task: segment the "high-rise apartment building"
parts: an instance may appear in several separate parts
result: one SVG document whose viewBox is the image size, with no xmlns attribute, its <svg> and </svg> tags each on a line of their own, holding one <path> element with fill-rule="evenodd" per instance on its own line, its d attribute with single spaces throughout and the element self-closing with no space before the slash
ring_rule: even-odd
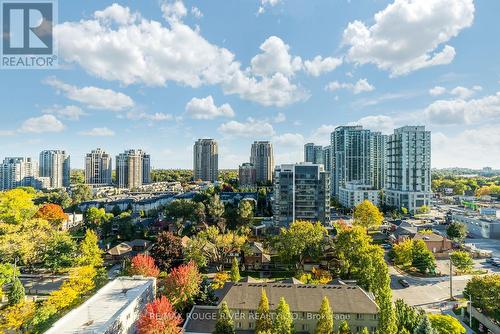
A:
<svg viewBox="0 0 500 334">
<path fill-rule="evenodd" d="M 431 136 L 430 131 L 426 131 L 424 126 L 406 126 L 394 130 L 394 134 L 390 135 L 387 141 L 387 175 L 385 196 L 387 205 L 397 208 L 405 208 L 412 212 L 425 205 L 429 207 L 431 194 Z"/>
<path fill-rule="evenodd" d="M 87 184 L 105 185 L 112 183 L 112 158 L 110 154 L 99 148 L 98 148 L 85 155 L 85 180 Z"/>
<path fill-rule="evenodd" d="M 143 185 L 145 180 L 149 180 L 150 176 L 144 174 L 150 174 L 150 156 L 141 150 L 131 149 L 119 154 L 116 158 L 116 184 L 118 188 L 126 188 L 131 189 L 139 187 Z"/>
<path fill-rule="evenodd" d="M 39 177 L 46 177 L 50 178 L 50 188 L 61 188 L 70 186 L 70 156 L 63 150 L 45 150 L 40 153 L 39 160 Z"/>
<path fill-rule="evenodd" d="M 328 146 L 323 147 L 322 152 L 322 161 L 324 165 L 325 169 L 325 171 L 330 172 L 332 167 L 331 164 L 332 164 L 331 153 L 331 147 L 330 145 Z"/>
<path fill-rule="evenodd" d="M 276 167 L 274 179 L 274 196 L 273 203 L 274 219 L 279 225 L 286 226 L 296 220 L 318 221 L 326 225 L 330 223 L 330 174 L 326 172 L 322 164 L 301 163 L 297 164 L 286 164 Z"/>
<path fill-rule="evenodd" d="M 371 132 L 371 174 L 372 180 L 371 184 L 374 189 L 381 189 L 385 188 L 387 168 L 387 142 L 388 136 L 380 133 L 381 132 Z"/>
<path fill-rule="evenodd" d="M 218 180 L 218 146 L 217 142 L 213 139 L 198 139 L 195 143 L 193 147 L 193 168 L 194 180 L 198 180 L 214 182 Z"/>
<path fill-rule="evenodd" d="M 273 181 L 274 158 L 273 145 L 268 141 L 255 141 L 252 145 L 251 150 L 250 163 L 255 167 L 256 171 L 256 183 L 265 183 Z"/>
<path fill-rule="evenodd" d="M 313 143 L 308 143 L 304 145 L 304 162 L 309 162 L 315 164 L 324 164 L 323 157 L 323 150 L 322 146 L 318 145 L 316 145 Z"/>
<path fill-rule="evenodd" d="M 142 183 L 145 184 L 150 184 L 151 182 L 151 158 L 149 154 L 143 152 L 142 157 L 142 166 L 143 176 Z"/>
<path fill-rule="evenodd" d="M 50 181 L 46 178 L 38 178 L 39 171 L 38 170 L 38 164 L 30 158 L 22 157 L 6 157 L 0 165 L 0 190 L 7 190 L 23 186 L 30 186 L 39 189 L 50 186 Z"/>
<path fill-rule="evenodd" d="M 353 182 L 357 184 L 371 185 L 372 181 L 371 174 L 371 140 L 370 131 L 364 129 L 360 126 L 340 126 L 335 129 L 331 136 L 332 182 L 332 194 L 339 200 L 339 189 L 349 183 Z"/>
<path fill-rule="evenodd" d="M 252 163 L 244 163 L 243 164 L 239 166 L 239 185 L 242 186 L 255 186 L 256 182 L 256 170 Z"/>
</svg>

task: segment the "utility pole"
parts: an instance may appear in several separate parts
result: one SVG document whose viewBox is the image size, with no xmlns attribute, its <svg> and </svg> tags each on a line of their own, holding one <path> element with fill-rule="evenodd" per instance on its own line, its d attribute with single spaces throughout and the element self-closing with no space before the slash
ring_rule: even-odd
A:
<svg viewBox="0 0 500 334">
<path fill-rule="evenodd" d="M 453 283 L 452 279 L 453 273 L 453 267 L 451 259 L 451 257 L 450 257 L 449 261 L 450 273 L 449 271 L 450 285 L 450 300 L 454 300 L 453 291 Z"/>
<path fill-rule="evenodd" d="M 470 292 L 469 295 L 469 327 L 472 328 L 472 297 Z"/>
</svg>

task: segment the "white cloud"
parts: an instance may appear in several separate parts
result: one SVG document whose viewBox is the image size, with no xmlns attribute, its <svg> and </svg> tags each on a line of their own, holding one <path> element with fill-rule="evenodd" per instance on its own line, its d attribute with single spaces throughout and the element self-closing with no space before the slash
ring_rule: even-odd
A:
<svg viewBox="0 0 500 334">
<path fill-rule="evenodd" d="M 455 49 L 449 45 L 440 46 L 460 33 L 463 29 L 471 26 L 473 22 L 475 9 L 473 0 L 430 0 L 424 1 L 402 0 L 396 0 L 383 10 L 374 15 L 374 25 L 366 26 L 363 22 L 357 21 L 349 23 L 343 34 L 343 45 L 348 46 L 347 59 L 352 62 L 359 64 L 373 63 L 379 68 L 390 71 L 392 76 L 403 75 L 419 69 L 435 65 L 448 64 L 454 59 Z"/>
<path fill-rule="evenodd" d="M 308 60 L 304 61 L 304 66 L 308 74 L 312 76 L 317 77 L 324 73 L 332 71 L 342 64 L 343 60 L 340 58 L 329 57 L 323 58 L 321 56 L 317 56 L 312 60 Z"/>
<path fill-rule="evenodd" d="M 376 88 L 375 87 L 369 83 L 367 79 L 361 79 L 354 83 L 355 84 L 349 83 L 341 83 L 337 81 L 330 82 L 325 88 L 328 91 L 334 91 L 340 89 L 346 89 L 353 92 L 355 94 L 359 94 L 363 92 L 368 92 L 372 91 Z"/>
<path fill-rule="evenodd" d="M 286 121 L 286 116 L 285 114 L 280 112 L 281 113 L 279 113 L 273 118 L 273 122 L 276 123 L 281 123 Z"/>
<path fill-rule="evenodd" d="M 260 0 L 260 5 L 258 10 L 258 14 L 262 14 L 265 12 L 265 8 L 268 6 L 273 7 L 282 2 L 282 0 Z"/>
<path fill-rule="evenodd" d="M 83 131 L 79 132 L 79 134 L 84 136 L 101 137 L 107 137 L 114 136 L 115 134 L 115 132 L 111 130 L 106 127 L 97 127 L 87 131 Z"/>
<path fill-rule="evenodd" d="M 371 115 L 364 117 L 355 122 L 350 122 L 349 125 L 361 125 L 364 129 L 368 129 L 374 131 L 378 131 L 387 134 L 393 133 L 394 128 L 396 128 L 395 122 L 394 122 L 393 118 L 385 115 Z"/>
<path fill-rule="evenodd" d="M 486 96 L 478 99 L 474 99 L 466 101 L 462 99 L 442 100 L 435 101 L 425 109 L 424 113 L 431 122 L 437 124 L 469 124 L 482 121 L 487 122 L 500 118 L 500 92 L 498 92 L 494 95 Z"/>
<path fill-rule="evenodd" d="M 170 114 L 160 113 L 149 114 L 144 112 L 128 112 L 126 116 L 128 119 L 135 120 L 159 121 L 166 121 L 174 119 L 172 118 L 174 117 Z"/>
<path fill-rule="evenodd" d="M 79 120 L 80 117 L 86 115 L 86 114 L 80 107 L 72 105 L 64 106 L 57 105 L 53 105 L 52 107 L 46 108 L 42 110 L 42 113 L 47 114 L 52 114 L 57 116 L 63 119 L 74 120 Z"/>
<path fill-rule="evenodd" d="M 334 125 L 323 124 L 318 128 L 313 131 L 308 139 L 308 142 L 312 142 L 316 144 L 325 146 L 330 145 L 331 139 L 331 134 L 335 129 L 338 126 Z"/>
<path fill-rule="evenodd" d="M 456 87 L 450 91 L 450 94 L 457 96 L 461 99 L 467 99 L 475 94 L 476 91 L 475 90 L 460 86 L 459 86 L 457 87 Z"/>
<path fill-rule="evenodd" d="M 166 1 L 161 5 L 161 9 L 163 14 L 163 17 L 168 21 L 174 22 L 177 21 L 181 20 L 183 17 L 187 15 L 187 10 L 183 2 L 178 0 L 177 0 L 173 2 Z"/>
<path fill-rule="evenodd" d="M 0 130 L 0 137 L 12 136 L 15 135 L 15 131 L 9 130 Z"/>
<path fill-rule="evenodd" d="M 274 130 L 271 124 L 267 122 L 260 121 L 250 118 L 248 118 L 246 122 L 230 121 L 221 125 L 218 129 L 218 131 L 225 135 L 229 136 L 242 137 L 269 137 L 274 134 Z"/>
<path fill-rule="evenodd" d="M 443 94 L 446 93 L 446 88 L 441 86 L 436 86 L 428 91 L 431 96 L 438 96 Z"/>
<path fill-rule="evenodd" d="M 185 108 L 186 112 L 191 118 L 196 119 L 213 119 L 219 117 L 234 117 L 234 112 L 231 106 L 226 103 L 218 107 L 215 104 L 212 96 L 210 95 L 205 98 L 193 98 L 187 103 Z"/>
<path fill-rule="evenodd" d="M 274 144 L 287 147 L 301 147 L 305 144 L 305 140 L 302 134 L 298 133 L 284 133 L 284 134 L 273 136 L 272 139 L 273 144 Z"/>
<path fill-rule="evenodd" d="M 292 76 L 294 73 L 302 68 L 302 61 L 300 57 L 294 57 L 289 54 L 289 46 L 282 41 L 279 37 L 273 36 L 269 36 L 260 46 L 261 51 L 263 52 L 253 57 L 251 61 L 251 70 L 254 74 L 262 76 L 271 76 L 277 73 L 280 73 L 288 77 Z"/>
<path fill-rule="evenodd" d="M 163 3 L 163 12 L 168 14 L 168 28 L 157 21 L 144 19 L 138 14 L 133 14 L 125 7 L 114 5 L 112 11 L 107 8 L 100 12 L 96 12 L 93 18 L 76 22 L 66 22 L 55 26 L 55 34 L 59 42 L 60 57 L 70 63 L 77 63 L 89 73 L 106 80 L 117 81 L 125 85 L 140 83 L 150 86 L 163 86 L 170 81 L 195 88 L 204 85 L 220 85 L 225 94 L 238 94 L 241 98 L 269 106 L 283 106 L 307 99 L 308 93 L 299 86 L 290 82 L 286 75 L 280 72 L 273 75 L 256 78 L 250 71 L 241 69 L 241 65 L 230 51 L 212 44 L 200 35 L 199 29 L 194 29 L 177 19 L 172 19 L 172 15 L 179 18 L 184 11 L 174 3 Z M 120 15 L 110 13 L 120 12 Z"/>
<path fill-rule="evenodd" d="M 89 86 L 80 88 L 72 85 L 67 84 L 53 77 L 49 77 L 43 82 L 55 88 L 59 92 L 63 92 L 66 97 L 74 101 L 76 101 L 86 105 L 92 109 L 99 109 L 115 111 L 119 111 L 130 108 L 134 106 L 134 101 L 128 96 L 122 93 L 114 91 L 110 89 L 102 89 L 97 87 Z"/>
<path fill-rule="evenodd" d="M 202 18 L 203 16 L 203 14 L 199 8 L 195 6 L 192 6 L 191 10 L 191 14 L 195 17 L 198 18 Z"/>
<path fill-rule="evenodd" d="M 21 132 L 41 133 L 50 132 L 60 132 L 64 130 L 64 124 L 53 115 L 46 114 L 39 117 L 30 118 L 24 121 L 19 130 Z"/>
</svg>

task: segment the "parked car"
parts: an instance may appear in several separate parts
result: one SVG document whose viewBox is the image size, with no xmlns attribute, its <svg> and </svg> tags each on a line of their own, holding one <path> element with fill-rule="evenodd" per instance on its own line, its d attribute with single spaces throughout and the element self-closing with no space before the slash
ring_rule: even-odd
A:
<svg viewBox="0 0 500 334">
<path fill-rule="evenodd" d="M 388 250 L 392 249 L 392 245 L 390 244 L 383 243 L 385 244 L 381 244 L 381 247 L 384 249 Z"/>
<path fill-rule="evenodd" d="M 398 281 L 402 286 L 406 288 L 410 286 L 410 284 L 404 279 L 400 279 L 402 278 L 398 279 Z"/>
<path fill-rule="evenodd" d="M 496 267 L 500 267 L 500 260 L 497 260 L 493 262 L 492 265 Z"/>
<path fill-rule="evenodd" d="M 486 259 L 487 264 L 488 263 L 492 263 L 491 264 L 495 262 L 500 261 L 500 258 L 494 257 L 493 257 Z"/>
</svg>

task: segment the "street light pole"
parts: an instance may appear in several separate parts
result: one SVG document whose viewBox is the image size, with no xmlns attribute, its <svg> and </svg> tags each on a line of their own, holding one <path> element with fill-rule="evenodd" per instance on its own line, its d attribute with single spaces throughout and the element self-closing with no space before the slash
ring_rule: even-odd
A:
<svg viewBox="0 0 500 334">
<path fill-rule="evenodd" d="M 469 295 L 469 327 L 472 328 L 472 297 L 470 292 Z"/>
<path fill-rule="evenodd" d="M 452 278 L 453 274 L 453 267 L 451 259 L 451 257 L 450 256 L 449 263 L 450 271 L 449 275 L 450 279 L 450 300 L 454 300 L 453 291 L 453 282 Z"/>
</svg>

